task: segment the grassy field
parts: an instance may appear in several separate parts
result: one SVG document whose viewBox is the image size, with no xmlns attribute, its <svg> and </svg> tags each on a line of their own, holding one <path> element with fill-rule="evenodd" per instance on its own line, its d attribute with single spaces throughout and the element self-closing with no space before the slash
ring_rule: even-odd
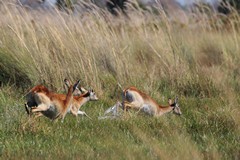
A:
<svg viewBox="0 0 240 160">
<path fill-rule="evenodd" d="M 27 11 L 15 6 L 2 4 L 0 19 L 0 123 L 0 159 L 236 159 L 240 159 L 240 49 L 239 16 L 234 14 L 228 19 L 215 19 L 214 16 L 204 20 L 198 25 L 192 21 L 188 26 L 169 22 L 164 15 L 153 15 L 149 13 L 135 12 L 130 14 L 129 18 L 121 17 L 117 18 L 105 13 L 105 18 L 98 11 L 83 15 L 68 15 L 57 12 L 52 13 L 37 11 Z M 66 77 L 74 81 L 80 78 L 86 88 L 91 87 L 95 90 L 100 100 L 96 102 L 90 102 L 81 108 L 93 118 L 79 117 L 79 122 L 70 114 L 66 116 L 64 123 L 59 121 L 53 122 L 43 116 L 35 121 L 29 121 L 24 109 L 25 95 L 29 89 L 38 84 L 44 84 L 55 92 L 64 93 L 63 81 Z M 160 104 L 166 104 L 168 98 L 178 96 L 183 116 L 177 116 L 171 113 L 158 118 L 149 117 L 143 114 L 133 114 L 127 118 L 112 120 L 98 120 L 98 116 L 103 115 L 104 111 L 119 99 L 120 91 L 114 89 L 118 82 L 124 87 L 135 86 L 155 99 Z"/>
</svg>

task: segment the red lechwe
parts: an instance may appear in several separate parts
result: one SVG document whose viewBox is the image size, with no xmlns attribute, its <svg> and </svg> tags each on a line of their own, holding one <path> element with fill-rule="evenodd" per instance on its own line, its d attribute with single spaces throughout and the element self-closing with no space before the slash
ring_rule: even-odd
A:
<svg viewBox="0 0 240 160">
<path fill-rule="evenodd" d="M 176 97 L 173 104 L 171 99 L 169 99 L 168 104 L 167 106 L 159 105 L 158 105 L 156 101 L 151 98 L 151 97 L 134 87 L 130 87 L 128 88 L 123 90 L 123 100 L 122 102 L 124 110 L 126 110 L 129 108 L 138 109 L 136 110 L 142 111 L 150 115 L 155 116 L 157 117 L 169 112 L 173 111 L 173 113 L 180 115 L 182 114 L 178 103 L 178 98 Z"/>
<path fill-rule="evenodd" d="M 62 117 L 62 123 L 67 112 L 72 105 L 73 101 L 73 93 L 76 89 L 80 82 L 81 81 L 77 81 L 74 86 L 71 85 L 68 90 L 68 91 L 67 95 L 62 94 L 58 94 L 50 91 L 49 90 L 48 88 L 42 85 L 38 85 L 32 88 L 27 96 L 27 102 L 25 105 L 26 109 L 30 114 L 30 111 L 33 113 L 41 113 L 37 116 L 43 115 L 53 120 L 59 117 Z M 29 106 L 32 110 L 29 111 Z"/>
</svg>

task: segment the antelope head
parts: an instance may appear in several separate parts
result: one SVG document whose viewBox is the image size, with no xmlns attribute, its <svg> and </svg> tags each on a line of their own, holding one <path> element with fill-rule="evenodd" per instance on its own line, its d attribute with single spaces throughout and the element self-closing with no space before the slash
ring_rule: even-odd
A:
<svg viewBox="0 0 240 160">
<path fill-rule="evenodd" d="M 97 101 L 98 100 L 98 96 L 97 98 L 95 91 L 94 93 L 93 89 L 90 89 L 87 94 L 89 97 L 91 101 Z"/>
<path fill-rule="evenodd" d="M 182 113 L 180 109 L 180 107 L 178 101 L 178 97 L 176 97 L 174 101 L 174 102 L 173 104 L 171 99 L 168 100 L 169 105 L 172 107 L 173 107 L 173 113 L 178 114 L 176 115 L 181 115 Z"/>
</svg>

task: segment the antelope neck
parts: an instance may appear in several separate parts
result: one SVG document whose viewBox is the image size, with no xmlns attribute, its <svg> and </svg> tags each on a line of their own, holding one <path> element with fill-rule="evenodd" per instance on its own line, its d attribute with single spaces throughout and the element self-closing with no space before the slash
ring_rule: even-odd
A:
<svg viewBox="0 0 240 160">
<path fill-rule="evenodd" d="M 159 109 L 165 112 L 166 112 L 170 111 L 174 109 L 174 106 L 170 105 L 171 106 L 159 106 Z"/>
</svg>

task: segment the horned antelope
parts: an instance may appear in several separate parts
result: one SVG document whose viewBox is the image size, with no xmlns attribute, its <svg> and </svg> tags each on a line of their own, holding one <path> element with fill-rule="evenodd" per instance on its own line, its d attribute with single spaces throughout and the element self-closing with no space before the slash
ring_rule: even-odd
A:
<svg viewBox="0 0 240 160">
<path fill-rule="evenodd" d="M 130 87 L 124 90 L 123 91 L 123 103 L 122 101 L 123 108 L 125 111 L 129 108 L 138 109 L 136 110 L 142 111 L 150 115 L 156 116 L 157 117 L 169 112 L 173 111 L 173 113 L 180 115 L 182 114 L 178 103 L 178 98 L 176 97 L 173 104 L 171 99 L 169 99 L 168 104 L 167 106 L 158 105 L 156 101 L 151 98 L 151 97 L 134 87 Z"/>
<path fill-rule="evenodd" d="M 34 87 L 27 93 L 26 97 L 27 99 L 27 105 L 30 107 L 36 106 L 36 102 L 35 102 L 33 97 L 34 95 L 34 93 L 39 92 L 46 90 L 48 90 L 45 86 L 41 85 L 38 85 Z M 76 95 L 80 95 L 88 91 L 82 87 L 79 88 L 77 85 L 73 93 L 74 97 Z M 64 88 L 67 93 L 69 88 L 70 88 L 70 84 L 69 80 L 65 78 L 64 81 L 64 85 L 65 83 L 64 87 Z M 65 87 L 66 85 L 67 87 L 66 89 Z"/>
<path fill-rule="evenodd" d="M 71 106 L 68 108 L 68 112 L 72 113 L 73 115 L 77 117 L 77 115 L 84 115 L 90 118 L 84 111 L 80 111 L 80 107 L 89 101 L 93 101 L 98 100 L 98 97 L 97 97 L 95 92 L 92 90 L 87 91 L 87 90 L 80 86 L 79 89 L 76 85 L 75 90 L 73 93 L 78 94 L 78 96 L 74 96 L 73 99 Z M 37 86 L 30 90 L 28 97 L 27 104 L 25 104 L 26 111 L 27 111 L 29 115 L 30 112 L 28 108 L 30 107 L 31 108 L 34 106 L 38 106 L 33 93 L 38 92 L 36 93 L 40 92 L 47 93 L 43 91 L 46 90 L 46 87 L 42 86 Z M 52 114 L 56 113 L 52 110 L 56 109 L 54 107 L 50 107 L 50 108 L 44 111 L 42 111 L 39 113 L 38 113 L 37 117 L 44 115 L 48 117 L 53 117 L 53 115 Z M 57 95 L 60 100 L 62 100 L 66 99 L 66 95 L 62 94 L 54 94 Z M 69 88 L 71 87 L 69 80 L 65 79 L 64 81 L 66 86 Z"/>
<path fill-rule="evenodd" d="M 69 112 L 73 114 L 73 115 L 77 117 L 79 115 L 85 115 L 90 118 L 84 111 L 80 111 L 81 106 L 88 102 L 89 101 L 97 101 L 98 99 L 98 97 L 97 97 L 95 92 L 92 90 L 90 90 L 85 93 L 79 96 L 74 96 L 73 102 Z"/>
<path fill-rule="evenodd" d="M 111 107 L 106 110 L 103 116 L 98 117 L 98 119 L 106 119 L 110 118 L 111 119 L 119 117 L 121 115 L 120 110 L 124 110 L 125 113 L 129 108 L 132 108 L 143 112 L 153 116 L 158 117 L 166 113 L 173 111 L 173 113 L 180 115 L 182 114 L 178 103 L 178 97 L 175 98 L 174 103 L 169 97 L 168 101 L 168 105 L 164 106 L 162 105 L 158 105 L 155 100 L 154 101 L 151 97 L 134 87 L 129 87 L 129 88 L 122 90 L 122 102 L 117 101 L 115 105 Z M 118 87 L 122 88 L 120 84 L 118 84 Z"/>
<path fill-rule="evenodd" d="M 27 93 L 26 97 L 27 99 L 26 105 L 25 103 L 25 107 L 27 114 L 31 114 L 30 113 L 31 108 L 35 106 L 36 108 L 37 104 L 34 98 L 35 93 L 48 90 L 47 88 L 41 85 L 38 85 L 34 87 Z M 81 87 L 76 86 L 75 91 L 73 93 L 74 96 L 83 94 L 83 93 L 87 92 L 87 90 L 80 86 Z M 67 92 L 70 87 L 70 83 L 68 79 L 64 79 L 64 84 L 65 82 L 64 88 L 66 92 Z M 65 95 L 61 94 L 59 94 L 62 99 L 66 98 L 65 97 Z M 65 87 L 66 85 L 67 87 L 67 88 Z"/>
<path fill-rule="evenodd" d="M 80 111 L 81 106 L 88 102 L 89 101 L 94 101 L 98 100 L 98 97 L 97 97 L 95 92 L 92 89 L 88 91 L 82 87 L 80 85 L 79 89 L 82 94 L 78 96 L 74 96 L 73 102 L 71 107 L 70 109 L 70 113 L 71 113 L 75 116 L 77 117 L 77 115 L 85 115 L 90 118 L 84 111 Z M 69 87 L 70 85 L 70 84 L 69 80 L 65 79 L 64 81 L 66 86 Z"/>
<path fill-rule="evenodd" d="M 36 113 L 34 112 L 41 113 L 37 116 L 39 116 L 43 115 L 53 120 L 59 117 L 62 117 L 62 123 L 64 119 L 67 112 L 71 106 L 74 98 L 73 97 L 73 93 L 76 89 L 80 82 L 81 81 L 77 81 L 74 85 L 69 87 L 67 95 L 59 94 L 49 91 L 45 86 L 41 85 L 36 86 L 31 89 L 28 96 L 28 101 L 25 105 L 27 111 L 29 106 L 30 108 L 31 106 L 31 113 Z"/>
</svg>

